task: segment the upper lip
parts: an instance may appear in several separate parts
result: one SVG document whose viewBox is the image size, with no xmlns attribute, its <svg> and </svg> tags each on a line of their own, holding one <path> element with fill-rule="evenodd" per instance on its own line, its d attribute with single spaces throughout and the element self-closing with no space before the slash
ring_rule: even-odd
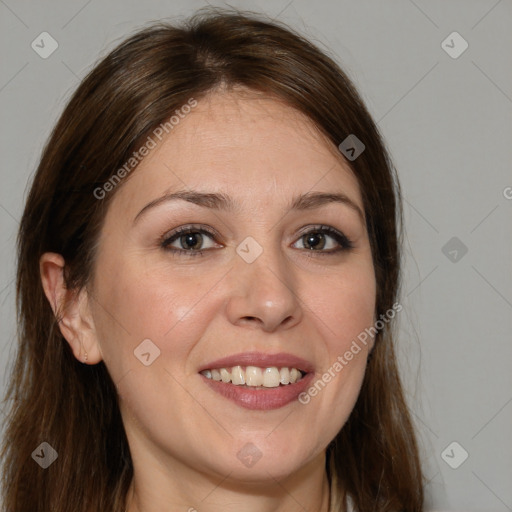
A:
<svg viewBox="0 0 512 512">
<path fill-rule="evenodd" d="M 200 367 L 199 372 L 210 369 L 226 368 L 236 366 L 254 366 L 266 368 L 269 367 L 283 367 L 296 368 L 307 373 L 314 371 L 313 365 L 308 361 L 292 354 L 282 352 L 273 354 L 267 354 L 259 352 L 245 352 L 221 358 L 205 364 Z"/>
</svg>

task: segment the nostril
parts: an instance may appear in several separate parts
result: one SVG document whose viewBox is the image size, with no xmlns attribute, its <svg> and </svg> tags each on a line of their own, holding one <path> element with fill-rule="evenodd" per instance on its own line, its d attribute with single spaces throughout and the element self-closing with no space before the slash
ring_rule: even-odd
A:
<svg viewBox="0 0 512 512">
<path fill-rule="evenodd" d="M 255 321 L 259 321 L 258 317 L 250 316 L 244 316 L 243 319 L 244 321 L 248 321 L 252 322 Z"/>
</svg>

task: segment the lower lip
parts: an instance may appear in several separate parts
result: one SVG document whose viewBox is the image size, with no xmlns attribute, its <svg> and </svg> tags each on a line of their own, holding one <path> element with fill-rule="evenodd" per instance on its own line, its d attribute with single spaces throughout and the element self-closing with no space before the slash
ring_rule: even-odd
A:
<svg viewBox="0 0 512 512">
<path fill-rule="evenodd" d="M 298 382 L 273 388 L 258 387 L 253 389 L 249 387 L 226 383 L 207 378 L 200 374 L 203 381 L 215 391 L 243 408 L 254 410 L 269 410 L 281 408 L 298 399 L 298 397 L 308 386 L 313 378 L 314 373 L 308 373 Z"/>
</svg>

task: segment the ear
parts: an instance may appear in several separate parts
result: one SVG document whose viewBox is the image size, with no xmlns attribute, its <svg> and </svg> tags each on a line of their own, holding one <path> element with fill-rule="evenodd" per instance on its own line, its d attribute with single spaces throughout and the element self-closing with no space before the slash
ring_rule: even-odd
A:
<svg viewBox="0 0 512 512">
<path fill-rule="evenodd" d="M 64 277 L 64 271 L 65 263 L 64 259 L 60 254 L 47 252 L 40 257 L 40 273 L 45 294 L 58 320 L 60 331 L 70 346 L 76 359 L 87 364 L 96 364 L 102 360 L 101 352 L 97 337 L 90 307 L 90 301 L 87 290 L 83 289 L 78 293 L 74 290 L 66 288 Z"/>
</svg>

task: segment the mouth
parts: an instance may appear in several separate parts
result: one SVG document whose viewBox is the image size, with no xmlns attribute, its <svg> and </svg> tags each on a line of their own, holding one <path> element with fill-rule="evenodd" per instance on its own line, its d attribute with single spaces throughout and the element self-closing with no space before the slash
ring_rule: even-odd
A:
<svg viewBox="0 0 512 512">
<path fill-rule="evenodd" d="M 283 353 L 271 355 L 253 352 L 227 357 L 210 363 L 200 369 L 199 373 L 204 383 L 214 391 L 241 407 L 254 410 L 262 410 L 277 409 L 297 400 L 298 396 L 306 389 L 314 376 L 313 366 L 308 362 L 292 355 Z"/>
</svg>

